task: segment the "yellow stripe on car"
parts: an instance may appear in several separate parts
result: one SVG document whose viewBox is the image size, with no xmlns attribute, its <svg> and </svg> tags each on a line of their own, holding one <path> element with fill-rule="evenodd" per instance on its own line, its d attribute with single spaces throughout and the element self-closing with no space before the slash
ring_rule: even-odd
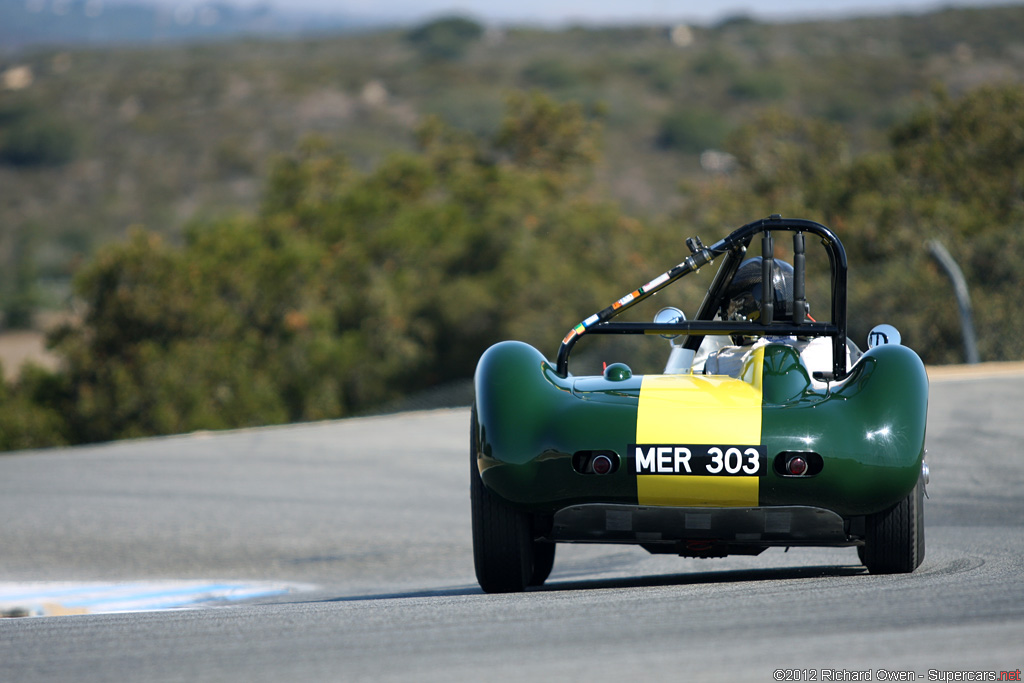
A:
<svg viewBox="0 0 1024 683">
<path fill-rule="evenodd" d="M 672 444 L 729 446 L 740 445 L 760 445 L 762 410 L 761 376 L 763 361 L 763 347 L 752 351 L 740 379 L 722 376 L 682 375 L 649 375 L 642 378 L 638 409 L 636 444 Z M 638 503 L 642 505 L 696 507 L 751 507 L 759 505 L 759 476 L 721 476 L 644 474 L 637 476 Z"/>
</svg>

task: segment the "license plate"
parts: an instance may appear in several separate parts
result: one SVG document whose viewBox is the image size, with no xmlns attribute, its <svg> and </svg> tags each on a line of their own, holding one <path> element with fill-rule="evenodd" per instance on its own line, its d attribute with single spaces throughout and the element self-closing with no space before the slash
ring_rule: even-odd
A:
<svg viewBox="0 0 1024 683">
<path fill-rule="evenodd" d="M 763 476 L 767 470 L 767 450 L 765 446 L 650 444 L 629 444 L 629 451 L 635 461 L 635 474 L 645 475 L 750 476 Z"/>
</svg>

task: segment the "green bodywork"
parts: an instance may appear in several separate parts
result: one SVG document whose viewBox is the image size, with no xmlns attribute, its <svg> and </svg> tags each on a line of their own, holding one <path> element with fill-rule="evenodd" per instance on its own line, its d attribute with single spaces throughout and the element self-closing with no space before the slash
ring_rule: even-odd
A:
<svg viewBox="0 0 1024 683">
<path fill-rule="evenodd" d="M 783 343 L 765 346 L 762 380 L 762 444 L 766 447 L 769 464 L 782 452 L 813 452 L 820 455 L 824 465 L 813 476 L 785 477 L 769 466 L 759 486 L 759 506 L 807 506 L 829 510 L 847 519 L 883 511 L 908 496 L 921 475 L 925 441 L 928 383 L 923 363 L 909 347 L 883 344 L 866 352 L 853 367 L 849 376 L 825 389 L 815 390 L 795 350 Z M 485 487 L 511 505 L 534 513 L 551 514 L 569 506 L 585 504 L 637 505 L 637 474 L 627 445 L 635 443 L 641 378 L 559 377 L 553 364 L 532 346 L 519 342 L 504 342 L 491 347 L 479 360 L 475 377 L 478 465 Z M 579 473 L 573 466 L 573 454 L 581 451 L 614 451 L 622 459 L 617 471 L 601 476 Z"/>
</svg>

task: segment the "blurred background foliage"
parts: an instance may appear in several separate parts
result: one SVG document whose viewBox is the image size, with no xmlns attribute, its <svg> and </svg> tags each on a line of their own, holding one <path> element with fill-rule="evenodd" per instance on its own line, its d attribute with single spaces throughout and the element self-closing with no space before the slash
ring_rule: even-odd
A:
<svg viewBox="0 0 1024 683">
<path fill-rule="evenodd" d="M 440 19 L 415 29 L 300 41 L 244 41 L 182 47 L 31 51 L 1 58 L 0 71 L 29 68 L 30 84 L 0 91 L 0 300 L 7 327 L 25 326 L 49 311 L 64 321 L 48 333 L 56 367 L 28 366 L 0 387 L 0 448 L 11 449 L 337 417 L 365 412 L 412 393 L 470 377 L 480 352 L 499 339 L 521 338 L 553 356 L 567 328 L 685 257 L 684 238 L 698 233 L 707 244 L 746 222 L 774 213 L 823 221 L 841 236 L 851 259 L 851 335 L 860 343 L 875 322 L 893 322 L 928 363 L 963 362 L 959 320 L 949 281 L 927 254 L 925 241 L 938 238 L 957 257 L 971 287 L 983 360 L 1024 358 L 1024 324 L 1011 297 L 1021 290 L 1024 214 L 1024 8 L 1007 7 L 804 24 L 765 24 L 737 18 L 712 27 L 488 30 L 463 18 Z M 701 294 L 699 283 L 657 298 L 693 313 Z"/>
</svg>

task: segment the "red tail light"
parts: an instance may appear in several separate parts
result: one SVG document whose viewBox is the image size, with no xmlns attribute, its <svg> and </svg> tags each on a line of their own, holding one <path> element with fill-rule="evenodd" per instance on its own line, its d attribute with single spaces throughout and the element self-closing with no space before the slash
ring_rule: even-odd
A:
<svg viewBox="0 0 1024 683">
<path fill-rule="evenodd" d="M 614 464 L 610 457 L 604 454 L 599 454 L 592 459 L 591 466 L 594 474 L 603 475 L 610 473 L 614 469 Z"/>
<path fill-rule="evenodd" d="M 807 473 L 809 466 L 807 460 L 800 456 L 794 456 L 789 458 L 786 465 L 787 472 L 792 475 L 797 476 L 801 476 Z"/>
</svg>

